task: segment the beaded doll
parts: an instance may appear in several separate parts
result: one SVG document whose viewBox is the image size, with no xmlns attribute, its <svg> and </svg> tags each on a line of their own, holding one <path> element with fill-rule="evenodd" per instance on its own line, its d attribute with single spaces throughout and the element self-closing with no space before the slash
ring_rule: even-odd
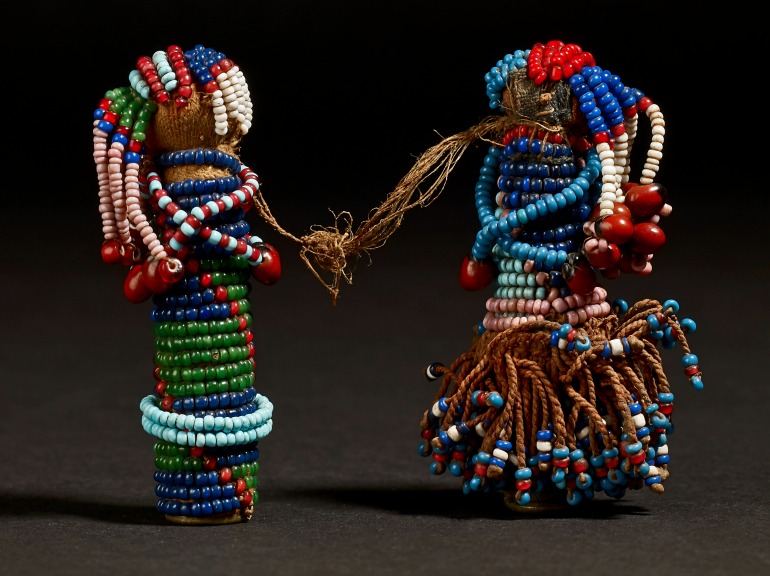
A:
<svg viewBox="0 0 770 576">
<path fill-rule="evenodd" d="M 272 429 L 272 403 L 256 390 L 249 299 L 251 277 L 268 286 L 278 281 L 281 271 L 279 253 L 251 232 L 244 218 L 260 186 L 259 177 L 238 158 L 239 142 L 251 126 L 252 105 L 246 80 L 237 65 L 220 52 L 200 46 L 186 52 L 176 45 L 139 58 L 128 77 L 130 85 L 107 91 L 94 113 L 93 141 L 103 233 L 101 256 L 105 263 L 128 266 L 123 292 L 130 302 L 141 303 L 151 299 L 155 337 L 154 390 L 140 401 L 143 429 L 154 438 L 157 510 L 172 522 L 190 524 L 225 524 L 250 520 L 257 498 L 258 444 Z"/>
<path fill-rule="evenodd" d="M 475 329 L 472 347 L 448 366 L 435 362 L 426 369 L 427 379 L 441 381 L 434 403 L 422 416 L 420 454 L 432 457 L 430 472 L 441 475 L 446 469 L 460 480 L 464 493 L 503 490 L 506 505 L 515 510 L 579 504 L 600 492 L 618 499 L 628 490 L 646 487 L 659 494 L 668 476 L 669 440 L 674 397 L 662 368 L 659 348 L 682 347 L 684 372 L 696 390 L 703 387 L 697 357 L 691 353 L 685 335 L 696 327 L 692 319 L 677 320 L 678 302 L 643 300 L 631 306 L 621 299 L 610 303 L 596 276 L 611 280 L 622 274 L 650 274 L 652 256 L 666 243 L 660 220 L 671 212 L 663 186 L 654 181 L 662 155 L 665 127 L 661 109 L 639 90 L 624 86 L 619 77 L 597 66 L 592 55 L 574 44 L 553 41 L 505 56 L 485 76 L 490 108 L 501 112 L 432 153 L 464 149 L 470 139 L 482 137 L 490 143 L 475 189 L 475 205 L 481 227 L 460 271 L 460 284 L 467 290 L 481 290 L 497 280 L 493 295 L 486 300 L 486 315 Z M 631 180 L 631 152 L 640 111 L 651 123 L 651 142 L 638 180 Z"/>
</svg>

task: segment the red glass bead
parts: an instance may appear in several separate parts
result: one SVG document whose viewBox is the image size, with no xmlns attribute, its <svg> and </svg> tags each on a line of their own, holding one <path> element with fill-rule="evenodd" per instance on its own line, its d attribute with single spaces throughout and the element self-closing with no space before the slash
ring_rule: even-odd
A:
<svg viewBox="0 0 770 576">
<path fill-rule="evenodd" d="M 597 285 L 597 281 L 596 274 L 588 261 L 583 257 L 573 253 L 569 256 L 567 261 L 562 265 L 562 275 L 572 293 L 585 296 L 592 293 Z"/>
<path fill-rule="evenodd" d="M 235 490 L 236 494 L 241 494 L 246 491 L 247 486 L 245 481 L 244 478 L 238 478 L 236 481 L 235 486 Z"/>
<path fill-rule="evenodd" d="M 204 451 L 204 447 L 192 446 L 190 449 L 190 455 L 195 458 L 199 458 L 203 455 Z"/>
<path fill-rule="evenodd" d="M 484 477 L 488 476 L 487 475 L 487 466 L 481 463 L 482 462 L 477 462 L 474 467 L 474 473 L 479 476 Z"/>
<path fill-rule="evenodd" d="M 605 464 L 608 469 L 613 469 L 618 467 L 619 461 L 618 457 L 613 457 L 609 458 L 605 458 Z"/>
<path fill-rule="evenodd" d="M 210 471 L 215 469 L 216 467 L 216 458 L 214 458 L 210 456 L 206 456 L 203 461 L 203 468 Z"/>
<path fill-rule="evenodd" d="M 223 467 L 219 472 L 220 483 L 224 484 L 228 482 L 229 482 L 232 477 L 232 472 L 231 468 L 227 467 Z"/>
<path fill-rule="evenodd" d="M 161 279 L 167 284 L 173 284 L 180 280 L 184 275 L 185 269 L 181 261 L 175 258 L 169 258 L 161 261 L 158 265 L 158 273 Z"/>
<path fill-rule="evenodd" d="M 251 266 L 251 273 L 253 277 L 263 285 L 273 285 L 280 279 L 282 270 L 280 257 L 278 251 L 273 247 L 266 243 L 262 243 L 255 246 L 255 249 L 261 250 L 262 260 L 259 265 Z"/>
<path fill-rule="evenodd" d="M 686 368 L 685 368 L 684 372 L 686 376 L 690 377 L 699 373 L 700 369 L 698 365 L 693 365 Z"/>
<path fill-rule="evenodd" d="M 432 455 L 433 460 L 437 461 L 438 462 L 448 462 L 450 458 L 449 454 L 445 454 L 439 453 L 434 452 Z"/>
<path fill-rule="evenodd" d="M 162 380 L 156 382 L 155 389 L 156 394 L 161 397 L 165 394 L 165 391 L 167 386 L 167 382 Z"/>
<path fill-rule="evenodd" d="M 123 290 L 125 295 L 128 300 L 134 303 L 140 303 L 149 299 L 151 295 L 150 291 L 143 280 L 142 265 L 137 264 L 131 267 L 124 281 Z"/>
<path fill-rule="evenodd" d="M 637 104 L 639 108 L 642 112 L 646 112 L 649 106 L 653 104 L 653 102 L 649 97 L 645 96 L 641 98 L 640 98 Z"/>
<path fill-rule="evenodd" d="M 617 138 L 617 137 L 622 135 L 625 134 L 626 130 L 625 125 L 621 123 L 615 125 L 610 128 L 610 130 L 613 136 Z"/>
<path fill-rule="evenodd" d="M 163 397 L 160 403 L 160 408 L 163 410 L 168 412 L 172 410 L 174 399 L 172 396 L 166 396 L 164 397 Z"/>
<path fill-rule="evenodd" d="M 238 319 L 239 330 L 242 331 L 248 328 L 248 318 L 244 316 L 239 316 Z"/>
<path fill-rule="evenodd" d="M 460 271 L 459 282 L 461 287 L 468 291 L 476 291 L 487 287 L 493 281 L 496 269 L 494 264 L 488 260 L 479 260 L 469 255 L 464 258 Z"/>
<path fill-rule="evenodd" d="M 206 272 L 201 275 L 200 279 L 200 283 L 202 287 L 206 288 L 210 286 L 213 278 L 212 274 L 208 272 Z"/>
<path fill-rule="evenodd" d="M 243 507 L 247 507 L 252 504 L 253 498 L 252 493 L 251 491 L 247 491 L 242 494 L 241 500 Z"/>
<path fill-rule="evenodd" d="M 620 260 L 620 249 L 614 244 L 608 244 L 606 250 L 599 250 L 598 247 L 593 250 L 586 250 L 586 257 L 591 265 L 598 270 L 606 270 L 611 268 L 615 268 Z"/>
<path fill-rule="evenodd" d="M 121 263 L 123 252 L 120 243 L 116 240 L 107 240 L 103 242 L 101 249 L 101 256 L 104 263 L 111 265 Z"/>
<path fill-rule="evenodd" d="M 674 409 L 673 403 L 663 403 L 659 405 L 659 411 L 663 414 L 668 416 L 669 415 L 673 412 L 673 407 Z"/>
<path fill-rule="evenodd" d="M 651 222 L 642 222 L 634 226 L 632 239 L 629 243 L 630 249 L 637 254 L 653 254 L 657 251 L 664 245 L 666 240 L 665 233 L 658 225 Z"/>
<path fill-rule="evenodd" d="M 517 490 L 525 491 L 530 489 L 532 485 L 532 480 L 530 479 L 523 479 L 525 480 L 520 480 L 516 481 L 516 486 Z"/>
<path fill-rule="evenodd" d="M 633 464 L 637 465 L 640 464 L 645 461 L 646 457 L 646 454 L 644 450 L 641 451 L 629 457 L 629 461 Z"/>
<path fill-rule="evenodd" d="M 589 466 L 588 461 L 584 458 L 580 458 L 572 463 L 572 470 L 577 473 L 581 473 L 586 471 Z"/>
<path fill-rule="evenodd" d="M 226 286 L 221 285 L 216 287 L 215 292 L 215 300 L 219 302 L 224 302 L 228 300 L 228 295 Z"/>
<path fill-rule="evenodd" d="M 566 458 L 554 458 L 552 461 L 554 467 L 561 468 L 566 468 L 569 466 L 569 462 L 570 462 L 568 457 L 564 457 Z"/>
<path fill-rule="evenodd" d="M 635 218 L 647 218 L 658 213 L 664 205 L 666 200 L 666 189 L 659 184 L 653 183 L 645 185 L 637 185 L 629 188 L 626 193 L 625 198 L 625 202 Z"/>
<path fill-rule="evenodd" d="M 235 301 L 230 301 L 229 305 L 230 311 L 230 316 L 234 316 L 240 313 L 240 308 L 239 304 L 237 300 L 233 300 Z"/>
<path fill-rule="evenodd" d="M 159 266 L 158 260 L 152 259 L 147 259 L 142 265 L 142 278 L 143 282 L 149 291 L 154 294 L 160 294 L 166 291 L 170 288 L 170 285 L 163 281 L 158 270 Z"/>
<path fill-rule="evenodd" d="M 598 478 L 602 478 L 606 476 L 608 472 L 608 471 L 607 467 L 603 466 L 599 467 L 595 467 L 592 474 Z"/>
<path fill-rule="evenodd" d="M 634 233 L 634 224 L 630 218 L 621 214 L 612 214 L 599 220 L 596 227 L 597 234 L 602 238 L 613 244 L 621 245 L 630 240 Z"/>
</svg>

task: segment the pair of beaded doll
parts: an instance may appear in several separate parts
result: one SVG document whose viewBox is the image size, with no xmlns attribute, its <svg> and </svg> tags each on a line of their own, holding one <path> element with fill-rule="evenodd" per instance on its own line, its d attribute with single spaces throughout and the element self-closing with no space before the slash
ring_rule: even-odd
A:
<svg viewBox="0 0 770 576">
<path fill-rule="evenodd" d="M 651 257 L 666 242 L 659 220 L 671 212 L 662 187 L 654 182 L 662 154 L 665 121 L 658 107 L 638 90 L 627 87 L 578 46 L 556 41 L 507 55 L 485 76 L 491 108 L 501 113 L 427 150 L 375 214 L 354 233 L 325 229 L 297 240 L 277 225 L 261 195 L 259 176 L 238 158 L 239 141 L 251 128 L 252 106 L 247 82 L 237 65 L 220 52 L 199 45 L 187 51 L 176 45 L 139 58 L 126 86 L 108 91 L 96 107 L 92 129 L 104 242 L 100 251 L 104 262 L 128 267 L 123 294 L 134 303 L 151 300 L 155 332 L 154 387 L 140 402 L 143 429 L 154 438 L 157 510 L 176 523 L 215 524 L 250 520 L 257 497 L 258 443 L 272 431 L 272 403 L 256 389 L 249 303 L 250 281 L 274 285 L 282 274 L 279 253 L 252 233 L 244 215 L 252 208 L 281 233 L 303 244 L 303 258 L 319 279 L 306 253 L 336 278 L 328 287 L 335 297 L 352 254 L 381 244 L 394 230 L 404 212 L 442 189 L 445 177 L 468 146 L 480 139 L 491 142 L 476 184 L 475 205 L 481 228 L 460 272 L 460 284 L 469 291 L 497 283 L 471 348 L 448 366 L 436 362 L 427 367 L 427 378 L 441 381 L 434 403 L 422 416 L 420 454 L 432 457 L 431 472 L 457 475 L 465 492 L 503 490 L 510 508 L 586 500 L 599 491 L 613 497 L 644 486 L 661 493 L 666 479 L 673 396 L 662 369 L 658 347 L 683 346 L 685 372 L 696 387 L 702 386 L 697 357 L 689 351 L 685 333 L 696 329 L 692 319 L 677 320 L 678 303 L 646 300 L 629 307 L 622 299 L 610 304 L 597 278 L 651 272 Z M 651 120 L 652 140 L 638 182 L 630 179 L 632 149 L 640 111 Z M 411 198 L 430 175 L 441 175 L 415 203 Z"/>
</svg>

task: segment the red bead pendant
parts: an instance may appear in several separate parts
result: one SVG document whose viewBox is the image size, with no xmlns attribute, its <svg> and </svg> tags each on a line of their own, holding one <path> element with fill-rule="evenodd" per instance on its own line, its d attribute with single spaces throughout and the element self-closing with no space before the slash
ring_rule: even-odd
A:
<svg viewBox="0 0 770 576">
<path fill-rule="evenodd" d="M 621 256 L 621 252 L 617 245 L 613 243 L 609 243 L 606 250 L 601 250 L 597 247 L 592 250 L 586 249 L 586 257 L 591 266 L 600 270 L 610 269 L 617 265 Z M 631 231 L 633 231 L 633 226 L 631 226 Z"/>
<path fill-rule="evenodd" d="M 134 303 L 140 303 L 150 299 L 151 293 L 143 279 L 143 266 L 138 264 L 131 267 L 125 279 L 123 288 L 124 294 L 128 300 Z"/>
<path fill-rule="evenodd" d="M 634 217 L 637 219 L 647 218 L 656 214 L 661 210 L 665 203 L 666 193 L 665 189 L 658 184 L 653 183 L 646 185 L 638 185 L 629 188 L 625 196 L 625 203 L 631 211 Z"/>
<path fill-rule="evenodd" d="M 264 285 L 273 285 L 280 279 L 282 270 L 280 257 L 278 251 L 273 247 L 266 243 L 256 245 L 254 249 L 260 249 L 262 256 L 262 261 L 257 265 L 251 267 L 251 274 L 257 281 Z"/>
<path fill-rule="evenodd" d="M 597 285 L 597 281 L 596 274 L 587 259 L 574 253 L 569 255 L 567 260 L 562 267 L 562 275 L 572 293 L 584 296 L 591 294 Z"/>
<path fill-rule="evenodd" d="M 621 245 L 628 241 L 633 235 L 634 229 L 634 225 L 630 217 L 620 214 L 613 214 L 603 218 L 597 222 L 596 231 L 600 237 L 605 239 L 611 244 Z"/>
<path fill-rule="evenodd" d="M 493 281 L 496 269 L 493 263 L 488 260 L 478 260 L 471 255 L 464 257 L 460 273 L 459 281 L 462 288 L 468 291 L 475 291 L 480 290 L 486 287 Z"/>
<path fill-rule="evenodd" d="M 101 256 L 104 263 L 112 265 L 121 263 L 122 259 L 122 252 L 120 244 L 117 240 L 107 240 L 102 244 L 101 251 Z"/>
<path fill-rule="evenodd" d="M 664 231 L 657 225 L 651 222 L 642 222 L 635 225 L 633 229 L 633 235 L 629 244 L 631 251 L 637 254 L 652 254 L 659 250 L 665 243 L 666 240 Z"/>
</svg>

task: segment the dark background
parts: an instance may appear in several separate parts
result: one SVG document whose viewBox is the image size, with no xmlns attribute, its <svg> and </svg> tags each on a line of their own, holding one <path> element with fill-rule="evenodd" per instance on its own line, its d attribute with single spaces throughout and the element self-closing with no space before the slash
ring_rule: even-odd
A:
<svg viewBox="0 0 770 576">
<path fill-rule="evenodd" d="M 767 195 L 761 82 L 766 66 L 747 12 L 739 3 L 682 12 L 673 3 L 302 2 L 24 3 L 3 9 L 4 82 L 0 350 L 0 572 L 7 574 L 225 574 L 415 574 L 516 572 L 540 574 L 761 574 L 768 570 L 767 426 L 768 291 L 770 275 L 766 250 Z M 101 232 L 91 137 L 92 112 L 106 90 L 125 85 L 137 58 L 176 43 L 187 49 L 199 44 L 222 51 L 244 70 L 256 109 L 253 127 L 242 143 L 241 159 L 262 177 L 264 197 L 281 226 L 298 237 L 347 209 L 357 225 L 385 198 L 423 150 L 474 124 L 488 113 L 483 76 L 505 54 L 553 39 L 579 44 L 603 66 L 651 97 L 663 110 L 668 128 L 659 180 L 668 189 L 674 212 L 664 223 L 668 244 L 655 258 L 653 275 L 606 283 L 611 298 L 675 298 L 699 328 L 688 338 L 704 372 L 705 390 L 694 392 L 681 370 L 678 351 L 664 352 L 665 367 L 677 399 L 670 478 L 661 497 L 644 490 L 614 502 L 599 494 L 592 507 L 544 516 L 511 513 L 498 495 L 463 497 L 457 478 L 429 474 L 429 460 L 418 457 L 419 421 L 437 391 L 421 374 L 432 361 L 449 362 L 466 349 L 488 293 L 464 293 L 456 278 L 476 231 L 472 190 L 486 146 L 469 150 L 432 206 L 413 210 L 386 244 L 359 262 L 336 305 L 299 259 L 298 247 L 252 215 L 252 230 L 281 252 L 284 277 L 271 288 L 255 284 L 251 295 L 257 356 L 257 389 L 275 404 L 273 432 L 261 442 L 259 499 L 251 523 L 193 528 L 169 524 L 154 510 L 152 438 L 141 430 L 139 400 L 153 389 L 151 303 L 131 304 L 121 295 L 125 269 L 104 266 L 100 259 Z"/>
</svg>

